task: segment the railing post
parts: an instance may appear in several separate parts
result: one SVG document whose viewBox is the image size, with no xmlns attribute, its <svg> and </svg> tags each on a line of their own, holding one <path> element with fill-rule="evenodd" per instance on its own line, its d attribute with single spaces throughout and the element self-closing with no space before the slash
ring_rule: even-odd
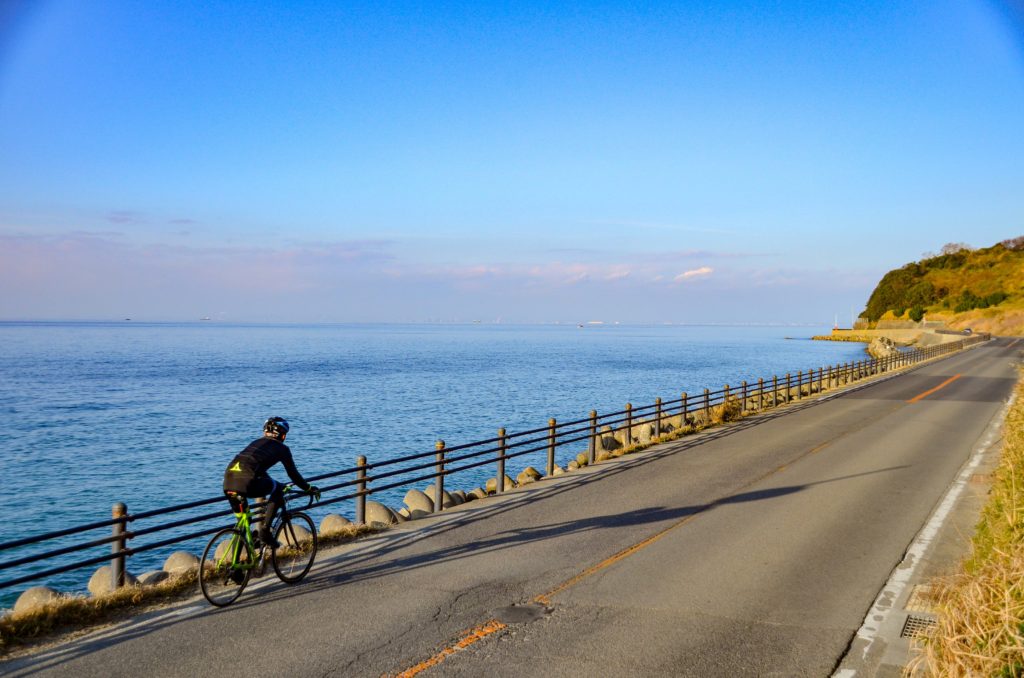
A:
<svg viewBox="0 0 1024 678">
<path fill-rule="evenodd" d="M 366 512 L 366 488 L 367 490 L 366 472 L 367 460 L 365 456 L 359 455 L 356 460 L 357 470 L 357 483 L 356 487 L 357 491 L 356 501 L 355 522 L 358 524 L 365 524 Z"/>
<path fill-rule="evenodd" d="M 633 425 L 632 408 L 632 403 L 626 403 L 625 408 L 626 417 L 625 430 L 623 438 L 624 442 L 624 448 L 628 447 L 632 445 L 632 429 Z"/>
<path fill-rule="evenodd" d="M 741 412 L 747 412 L 748 388 L 748 384 L 746 380 L 741 382 L 741 392 L 742 396 L 741 405 Z"/>
<path fill-rule="evenodd" d="M 803 372 L 802 371 L 798 371 L 797 380 L 797 395 L 796 399 L 799 400 L 802 398 Z"/>
<path fill-rule="evenodd" d="M 786 395 L 784 401 L 786 403 L 790 402 L 791 396 L 791 388 L 792 390 L 791 381 L 791 373 L 786 373 Z"/>
<path fill-rule="evenodd" d="M 763 410 L 765 405 L 764 394 L 764 379 L 759 377 L 758 382 L 758 388 L 759 400 L 758 411 Z"/>
<path fill-rule="evenodd" d="M 506 443 L 506 429 L 501 427 L 498 431 L 499 442 L 497 466 L 496 487 L 496 493 L 503 493 L 505 490 L 505 465 Z"/>
<path fill-rule="evenodd" d="M 548 446 L 547 455 L 546 476 L 553 476 L 555 462 L 556 432 L 557 423 L 555 418 L 550 418 L 548 424 L 549 422 Z"/>
<path fill-rule="evenodd" d="M 778 379 L 777 375 L 773 375 L 772 380 L 772 408 L 776 407 L 778 404 Z"/>
<path fill-rule="evenodd" d="M 704 399 L 704 403 L 703 407 L 705 420 L 705 424 L 710 422 L 710 389 L 705 388 L 703 393 Z"/>
<path fill-rule="evenodd" d="M 823 384 L 824 380 L 824 368 L 819 366 L 818 373 L 818 393 L 823 392 L 824 388 Z"/>
<path fill-rule="evenodd" d="M 590 412 L 590 427 L 587 452 L 588 456 L 588 464 L 594 464 L 596 457 L 597 427 L 597 413 L 595 409 Z"/>
<path fill-rule="evenodd" d="M 112 511 L 112 518 L 118 521 L 112 525 L 112 535 L 115 539 L 111 544 L 112 559 L 111 564 L 111 583 L 112 589 L 119 589 L 125 585 L 125 556 L 123 552 L 126 546 L 126 525 L 127 507 L 123 502 L 113 504 Z"/>
<path fill-rule="evenodd" d="M 656 415 L 655 430 L 655 438 L 659 438 L 662 434 L 662 400 L 660 397 L 656 397 L 655 402 L 655 411 Z"/>
<path fill-rule="evenodd" d="M 443 511 L 444 476 L 445 456 L 445 442 L 442 440 L 438 440 L 435 445 L 436 449 L 436 463 L 435 468 L 437 475 L 434 487 L 434 512 L 437 513 Z"/>
<path fill-rule="evenodd" d="M 686 392 L 681 392 L 681 399 L 680 412 L 681 416 L 680 427 L 681 428 L 687 425 L 688 405 L 688 396 Z"/>
</svg>

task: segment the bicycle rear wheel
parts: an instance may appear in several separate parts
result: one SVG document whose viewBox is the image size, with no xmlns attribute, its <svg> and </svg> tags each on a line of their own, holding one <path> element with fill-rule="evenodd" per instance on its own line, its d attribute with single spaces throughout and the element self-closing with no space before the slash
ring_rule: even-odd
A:
<svg viewBox="0 0 1024 678">
<path fill-rule="evenodd" d="M 224 528 L 215 534 L 206 547 L 203 553 L 199 573 L 200 586 L 205 598 L 214 606 L 223 607 L 233 602 L 241 594 L 249 580 L 254 557 L 248 542 L 240 530 L 233 528 Z"/>
<path fill-rule="evenodd" d="M 272 563 L 277 576 L 286 583 L 295 583 L 301 580 L 310 570 L 318 548 L 318 540 L 316 530 L 312 520 L 305 514 L 296 512 L 281 517 L 274 531 L 275 539 L 280 543 L 280 547 L 272 551 Z"/>
</svg>

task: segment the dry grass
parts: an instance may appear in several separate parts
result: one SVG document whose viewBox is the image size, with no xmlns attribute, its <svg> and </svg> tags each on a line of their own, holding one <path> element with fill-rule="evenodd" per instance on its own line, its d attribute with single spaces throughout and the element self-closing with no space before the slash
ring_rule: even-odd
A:
<svg viewBox="0 0 1024 678">
<path fill-rule="evenodd" d="M 999 336 L 1024 336 L 1024 310 L 1018 309 L 980 309 L 953 315 L 947 320 L 947 324 L 955 329 L 971 328 L 974 332 L 987 332 Z"/>
<path fill-rule="evenodd" d="M 1005 422 L 1005 442 L 1000 466 L 996 472 L 990 497 L 976 531 L 971 556 L 963 562 L 958 573 L 933 582 L 938 611 L 939 623 L 928 636 L 919 642 L 916 654 L 905 671 L 907 675 L 1024 677 L 1024 371 L 1016 390 L 1016 401 Z"/>
<path fill-rule="evenodd" d="M 0 654 L 6 654 L 16 647 L 58 632 L 74 630 L 87 626 L 112 621 L 128 612 L 186 598 L 197 590 L 197 577 L 195 573 L 188 573 L 168 579 L 157 585 L 149 587 L 131 586 L 100 597 L 75 596 L 67 595 L 28 612 L 8 614 L 0 618 Z"/>
<path fill-rule="evenodd" d="M 318 531 L 318 538 L 320 546 L 328 546 L 350 542 L 358 537 L 382 531 L 387 528 L 381 527 L 379 522 L 372 525 L 364 524 L 354 524 L 348 525 L 341 529 L 325 533 Z"/>
<path fill-rule="evenodd" d="M 739 399 L 735 397 L 730 397 L 722 404 L 713 408 L 711 412 L 711 424 L 716 425 L 741 418 L 742 414 L 742 407 Z"/>
</svg>

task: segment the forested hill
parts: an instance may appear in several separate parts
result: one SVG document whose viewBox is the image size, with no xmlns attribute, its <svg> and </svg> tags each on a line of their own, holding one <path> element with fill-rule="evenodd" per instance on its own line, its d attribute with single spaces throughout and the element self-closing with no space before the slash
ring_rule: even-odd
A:
<svg viewBox="0 0 1024 678">
<path fill-rule="evenodd" d="M 883 276 L 872 294 L 862 315 L 872 324 L 880 320 L 943 320 L 953 328 L 966 328 L 1006 335 L 1024 335 L 1024 235 L 983 249 L 974 249 L 962 244 L 947 244 L 939 255 L 927 255 L 921 261 L 910 263 Z"/>
</svg>

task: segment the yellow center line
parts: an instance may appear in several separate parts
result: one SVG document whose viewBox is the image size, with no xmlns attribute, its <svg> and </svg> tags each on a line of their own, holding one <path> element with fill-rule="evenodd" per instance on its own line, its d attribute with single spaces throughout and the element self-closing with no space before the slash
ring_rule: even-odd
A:
<svg viewBox="0 0 1024 678">
<path fill-rule="evenodd" d="M 547 606 L 551 604 L 551 597 L 568 589 L 594 574 L 628 557 L 660 540 L 670 532 L 692 521 L 706 512 L 723 504 L 721 499 L 701 507 L 692 514 L 672 524 L 647 538 L 624 549 L 575 575 L 546 593 L 535 596 L 533 602 Z M 400 673 L 395 674 L 395 678 L 411 678 L 419 673 L 440 663 L 457 652 L 507 627 L 507 625 L 496 620 L 492 620 L 467 632 L 455 643 L 443 649 L 432 657 Z M 753 486 L 787 469 L 790 464 L 784 464 L 751 481 L 735 491 L 739 491 Z M 845 433 L 802 453 L 795 459 L 791 460 L 790 465 L 808 455 L 816 453 L 849 434 Z M 960 376 L 959 375 L 919 397 L 927 395 Z"/>
<path fill-rule="evenodd" d="M 560 584 L 548 592 L 535 597 L 534 602 L 549 606 L 551 597 L 571 587 L 595 573 L 614 564 L 661 539 L 671 531 L 695 519 L 702 511 L 698 512 L 673 524 L 657 533 L 619 552 L 584 570 L 578 574 Z"/>
<path fill-rule="evenodd" d="M 914 397 L 906 401 L 908 403 L 915 403 L 945 387 L 962 376 L 961 374 L 956 374 L 937 386 Z"/>
<path fill-rule="evenodd" d="M 455 643 L 445 648 L 430 658 L 400 673 L 395 674 L 395 678 L 411 678 L 421 672 L 442 662 L 451 655 L 466 648 L 479 641 L 505 628 L 505 624 L 495 620 L 491 620 L 482 625 L 468 631 Z"/>
</svg>

